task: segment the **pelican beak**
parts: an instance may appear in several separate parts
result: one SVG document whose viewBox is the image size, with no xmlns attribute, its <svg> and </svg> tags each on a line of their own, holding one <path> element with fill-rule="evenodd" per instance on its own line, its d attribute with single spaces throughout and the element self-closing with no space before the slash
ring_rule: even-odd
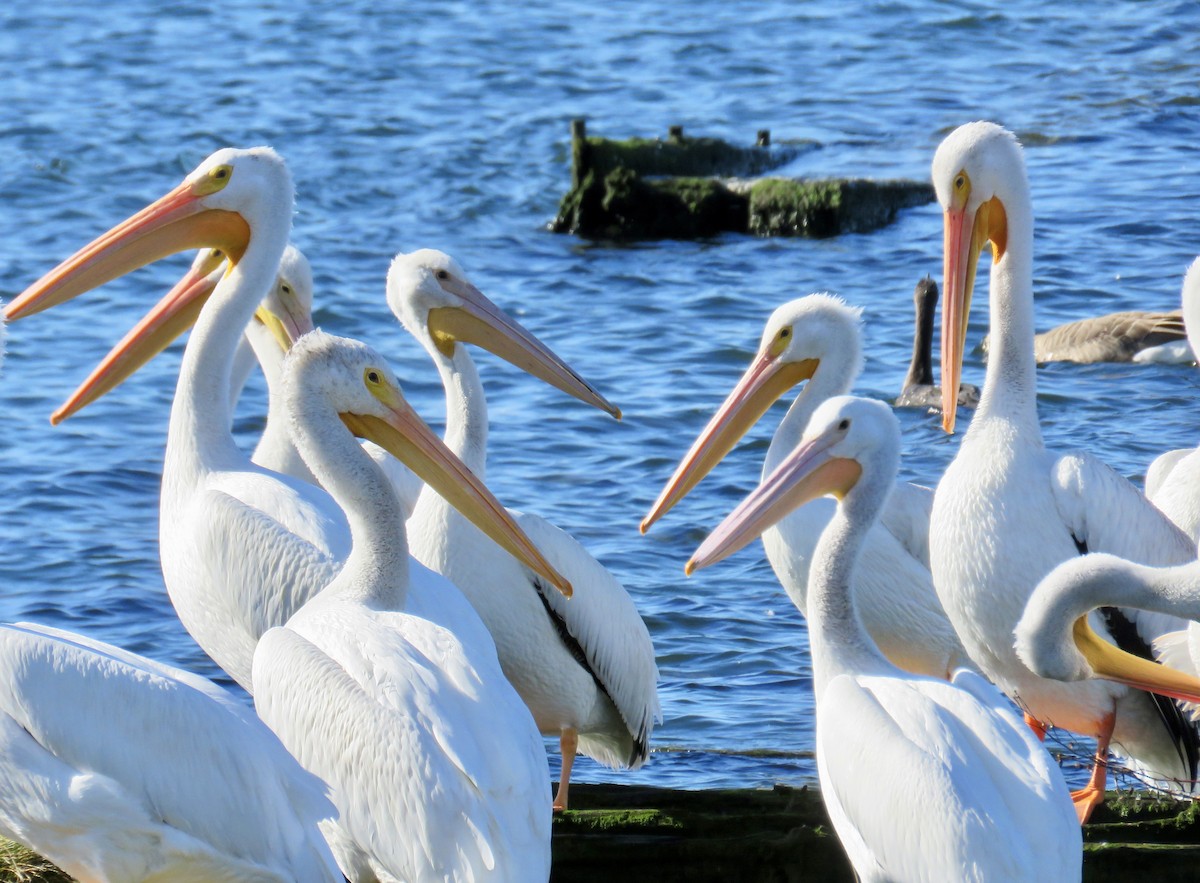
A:
<svg viewBox="0 0 1200 883">
<path fill-rule="evenodd" d="M 704 541 L 684 567 L 688 576 L 695 570 L 713 564 L 738 551 L 793 510 L 807 502 L 830 493 L 841 498 L 853 487 L 861 475 L 861 467 L 856 460 L 831 456 L 828 451 L 837 439 L 825 434 L 801 443 Z"/>
<path fill-rule="evenodd" d="M 203 181 L 186 180 L 166 195 L 101 236 L 50 271 L 10 302 L 5 310 L 5 318 L 14 320 L 57 305 L 141 267 L 177 252 L 209 246 L 222 249 L 234 264 L 245 251 L 251 235 L 246 221 L 235 212 L 208 208 L 201 200 L 212 191 Z"/>
<path fill-rule="evenodd" d="M 221 278 L 223 257 L 211 257 L 195 264 L 189 271 L 164 297 L 108 354 L 68 399 L 50 416 L 51 423 L 56 425 L 103 396 L 120 384 L 169 345 L 175 339 L 194 324 L 202 308 Z"/>
<path fill-rule="evenodd" d="M 374 442 L 402 461 L 495 542 L 558 589 L 568 598 L 572 595 L 572 586 L 548 561 L 481 481 L 445 445 L 420 418 L 394 388 L 385 388 L 375 393 L 388 409 L 388 418 L 350 413 L 339 414 L 343 422 L 356 436 Z"/>
<path fill-rule="evenodd" d="M 308 312 L 297 308 L 291 300 L 281 300 L 282 311 L 277 313 L 264 305 L 260 305 L 254 315 L 254 319 L 264 325 L 285 353 L 289 351 L 292 345 L 301 337 L 314 329 L 311 316 Z"/>
<path fill-rule="evenodd" d="M 609 402 L 537 338 L 504 312 L 471 284 L 458 279 L 438 280 L 442 287 L 462 300 L 461 306 L 441 307 L 431 310 L 428 317 L 428 327 L 439 350 L 447 356 L 452 355 L 456 340 L 478 345 L 554 387 L 619 419 L 621 415 L 620 409 Z"/>
<path fill-rule="evenodd" d="M 944 282 L 941 371 L 943 427 L 946 432 L 953 433 L 971 301 L 980 253 L 984 244 L 991 240 L 993 247 L 993 260 L 998 261 L 1003 255 L 1006 244 L 1006 217 L 1003 205 L 995 196 L 981 204 L 972 216 L 966 209 L 969 182 L 963 193 L 955 193 L 951 206 L 944 211 Z"/>
<path fill-rule="evenodd" d="M 761 351 L 693 444 L 660 494 L 650 511 L 640 524 L 640 531 L 644 534 L 655 521 L 668 511 L 711 471 L 732 449 L 738 441 L 766 412 L 774 402 L 797 384 L 812 377 L 819 362 L 815 359 L 781 362 L 774 342 Z"/>
<path fill-rule="evenodd" d="M 1164 665 L 1131 655 L 1100 638 L 1089 626 L 1086 615 L 1076 621 L 1073 630 L 1073 636 L 1076 646 L 1091 667 L 1095 676 L 1122 683 L 1135 688 L 1192 703 L 1200 703 L 1200 680 Z"/>
</svg>

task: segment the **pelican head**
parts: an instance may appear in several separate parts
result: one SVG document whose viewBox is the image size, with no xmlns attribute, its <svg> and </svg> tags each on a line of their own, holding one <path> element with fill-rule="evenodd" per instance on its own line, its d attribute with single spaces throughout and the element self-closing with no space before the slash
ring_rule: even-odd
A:
<svg viewBox="0 0 1200 883">
<path fill-rule="evenodd" d="M 333 411 L 353 434 L 379 445 L 400 460 L 465 515 L 500 546 L 570 597 L 571 584 L 555 570 L 480 480 L 442 442 L 408 404 L 391 369 L 377 352 L 359 341 L 336 337 L 317 330 L 295 341 L 284 363 L 284 399 L 292 421 L 293 438 L 302 439 L 308 430 L 303 423 L 316 398 Z"/>
<path fill-rule="evenodd" d="M 245 149 L 224 148 L 211 155 L 170 192 L 90 243 L 35 282 L 10 303 L 4 313 L 10 321 L 52 307 L 163 257 L 194 248 L 219 249 L 234 273 L 251 244 L 251 230 L 255 231 L 254 248 L 283 250 L 290 227 L 293 193 L 291 178 L 284 161 L 268 147 Z M 194 320 L 200 309 L 195 288 L 200 279 L 185 280 L 139 324 L 135 337 L 126 336 L 114 370 L 123 373 L 114 383 L 102 376 L 97 388 L 108 382 L 109 389 L 159 352 Z M 58 421 L 71 412 L 66 406 L 55 414 Z M 98 397 L 83 395 L 82 403 Z"/>
<path fill-rule="evenodd" d="M 254 316 L 255 321 L 265 327 L 277 341 L 283 351 L 287 352 L 294 342 L 314 328 L 312 319 L 313 285 L 311 266 L 303 253 L 293 245 L 288 244 L 281 259 L 276 279 L 257 309 Z"/>
<path fill-rule="evenodd" d="M 1035 589 L 1014 632 L 1016 652 L 1022 661 L 1038 676 L 1064 681 L 1076 681 L 1097 677 L 1192 703 L 1200 702 L 1200 680 L 1164 665 L 1126 653 L 1099 636 L 1088 622 L 1091 612 L 1100 606 L 1145 606 L 1145 597 L 1137 596 L 1145 576 L 1155 571 L 1162 573 L 1187 568 L 1148 568 L 1108 554 L 1096 553 L 1065 561 L 1044 577 Z"/>
<path fill-rule="evenodd" d="M 767 321 L 757 353 L 750 366 L 700 434 L 666 485 L 640 527 L 643 533 L 682 498 L 729 453 L 743 435 L 763 416 L 773 403 L 799 383 L 820 374 L 844 379 L 843 388 L 848 388 L 863 367 L 860 337 L 861 310 L 847 305 L 840 297 L 818 292 L 789 302 L 775 310 Z"/>
<path fill-rule="evenodd" d="M 849 508 L 864 505 L 859 480 L 867 473 L 873 480 L 861 482 L 862 488 L 886 495 L 899 465 L 900 427 L 890 407 L 881 402 L 852 396 L 836 396 L 822 403 L 814 413 L 796 449 L 708 536 L 685 566 L 686 574 L 717 562 L 738 551 L 793 510 L 818 497 L 833 494 Z M 882 506 L 882 499 L 871 499 L 870 506 Z"/>
<path fill-rule="evenodd" d="M 1001 127 L 989 122 L 976 122 L 959 127 L 940 144 L 932 164 L 933 185 L 944 213 L 944 265 L 941 393 L 944 430 L 953 432 L 970 306 L 979 255 L 985 243 L 991 243 L 993 262 L 998 264 L 1006 257 L 1008 244 L 1008 216 L 1017 200 L 1028 201 L 1028 187 L 1022 150 L 1014 135 Z M 1028 208 L 1021 206 L 1023 217 Z"/>
<path fill-rule="evenodd" d="M 142 266 L 181 251 L 207 247 L 220 248 L 235 266 L 250 244 L 250 230 L 290 225 L 269 224 L 270 220 L 283 217 L 290 221 L 293 191 L 290 175 L 283 160 L 268 147 L 245 149 L 224 148 L 211 155 L 169 193 L 90 243 L 30 286 L 9 304 L 4 313 L 10 321 L 52 307 Z"/>
<path fill-rule="evenodd" d="M 470 343 L 480 346 L 549 384 L 620 419 L 621 413 L 544 344 L 491 301 L 471 283 L 459 264 L 446 253 L 431 249 L 422 249 L 409 254 L 398 254 L 392 262 L 387 279 L 387 297 L 390 308 L 406 329 L 420 340 L 430 342 L 437 352 L 448 358 L 453 356 L 458 343 Z"/>
</svg>

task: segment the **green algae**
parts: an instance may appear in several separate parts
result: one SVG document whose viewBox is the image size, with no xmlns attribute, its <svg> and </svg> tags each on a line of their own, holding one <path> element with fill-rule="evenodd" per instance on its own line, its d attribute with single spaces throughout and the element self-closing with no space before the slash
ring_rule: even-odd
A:
<svg viewBox="0 0 1200 883">
<path fill-rule="evenodd" d="M 933 201 L 932 186 L 923 182 L 840 179 L 735 178 L 739 175 L 759 175 L 814 145 L 790 146 L 789 151 L 731 145 L 718 139 L 685 137 L 677 131 L 668 140 L 640 138 L 619 141 L 586 135 L 585 124 L 577 120 L 572 125 L 572 188 L 563 196 L 552 230 L 597 239 L 624 241 L 671 238 L 684 239 L 708 238 L 729 232 L 765 236 L 829 236 L 853 232 L 867 232 L 893 222 L 901 209 Z"/>
</svg>

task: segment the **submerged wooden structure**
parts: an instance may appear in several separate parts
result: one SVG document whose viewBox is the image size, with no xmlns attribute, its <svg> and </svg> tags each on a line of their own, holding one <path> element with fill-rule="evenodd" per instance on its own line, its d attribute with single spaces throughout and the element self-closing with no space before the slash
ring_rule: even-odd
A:
<svg viewBox="0 0 1200 883">
<path fill-rule="evenodd" d="M 722 883 L 733 879 L 750 883 L 851 882 L 855 879 L 829 821 L 816 788 L 791 788 L 688 791 L 642 786 L 579 784 L 572 784 L 572 810 L 554 819 L 552 883 Z M 1110 792 L 1108 801 L 1085 828 L 1084 883 L 1107 883 L 1151 877 L 1157 883 L 1194 880 L 1200 865 L 1200 804 L 1159 800 L 1145 792 Z M 18 854 L 0 848 L 0 883 L 71 883 L 70 878 L 26 853 Z"/>
<path fill-rule="evenodd" d="M 819 146 L 813 141 L 771 146 L 769 132 L 760 131 L 755 146 L 741 147 L 717 139 L 686 137 L 680 127 L 672 127 L 666 140 L 638 138 L 621 141 L 588 136 L 584 120 L 574 120 L 571 127 L 572 155 L 571 188 L 561 201 L 559 212 L 550 229 L 594 239 L 628 240 L 705 238 L 728 232 L 768 236 L 827 236 L 873 230 L 892 222 L 900 210 L 934 201 L 934 192 L 929 182 L 838 178 L 817 179 L 762 176 Z"/>
</svg>

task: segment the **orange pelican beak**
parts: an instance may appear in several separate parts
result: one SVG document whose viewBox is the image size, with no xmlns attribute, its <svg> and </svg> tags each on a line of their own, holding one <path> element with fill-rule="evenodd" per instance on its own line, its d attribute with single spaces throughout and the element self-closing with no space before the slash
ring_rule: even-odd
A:
<svg viewBox="0 0 1200 883">
<path fill-rule="evenodd" d="M 478 345 L 554 387 L 619 419 L 621 411 L 609 402 L 544 344 L 468 282 L 453 278 L 439 281 L 442 287 L 462 300 L 461 306 L 435 308 L 428 314 L 428 327 L 439 350 L 446 356 L 452 355 L 456 340 Z"/>
<path fill-rule="evenodd" d="M 372 390 L 388 410 L 388 418 L 342 412 L 341 420 L 356 436 L 372 441 L 403 462 L 495 542 L 558 589 L 568 598 L 572 595 L 572 586 L 548 561 L 481 481 L 445 445 L 413 410 L 393 386 Z"/>
<path fill-rule="evenodd" d="M 785 363 L 778 359 L 784 348 L 776 339 L 763 348 L 688 451 L 640 526 L 643 535 L 655 521 L 668 511 L 711 471 L 732 449 L 740 438 L 763 416 L 773 403 L 797 384 L 812 377 L 818 365 L 815 358 Z"/>
<path fill-rule="evenodd" d="M 10 302 L 5 309 L 5 317 L 12 321 L 57 305 L 141 267 L 177 252 L 208 246 L 219 248 L 236 264 L 249 242 L 250 232 L 245 220 L 235 212 L 208 208 L 201 200 L 215 190 L 208 177 L 196 180 L 186 180 L 163 197 L 101 236 L 50 271 Z"/>
<path fill-rule="evenodd" d="M 1076 621 L 1073 630 L 1073 638 L 1078 649 L 1087 661 L 1095 676 L 1118 682 L 1145 691 L 1152 692 L 1190 703 L 1200 703 L 1200 680 L 1162 664 L 1134 656 L 1101 639 L 1089 626 L 1086 614 Z"/>
<path fill-rule="evenodd" d="M 249 226 L 239 213 L 208 207 L 203 198 L 223 189 L 229 178 L 229 166 L 220 166 L 201 177 L 190 177 L 154 203 L 108 231 L 64 261 L 11 301 L 5 310 L 5 317 L 11 321 L 50 308 L 147 264 L 181 251 L 205 247 L 219 248 L 234 265 L 244 253 L 250 238 Z M 94 373 L 72 400 L 55 414 L 56 422 L 109 389 L 162 349 L 190 323 L 199 309 L 197 287 L 177 286 L 144 322 L 138 336 L 127 336 L 99 375 Z"/>
<path fill-rule="evenodd" d="M 993 261 L 999 261 L 1006 249 L 1007 231 L 1005 209 L 999 199 L 994 197 L 984 202 L 971 214 L 966 210 L 970 190 L 970 180 L 963 171 L 955 180 L 951 204 L 944 212 L 944 282 L 941 371 L 943 427 L 946 432 L 953 433 L 971 301 L 980 253 L 984 244 L 990 241 L 993 247 Z"/>
<path fill-rule="evenodd" d="M 688 576 L 695 570 L 713 564 L 738 551 L 799 506 L 827 494 L 833 494 L 840 499 L 852 488 L 861 476 L 861 467 L 856 460 L 831 456 L 828 451 L 836 439 L 823 435 L 801 443 L 704 541 L 684 567 Z"/>
<path fill-rule="evenodd" d="M 138 322 L 106 356 L 69 398 L 50 416 L 51 423 L 56 425 L 105 395 L 156 356 L 175 339 L 194 324 L 203 306 L 220 281 L 224 256 L 215 251 L 206 251 L 197 260 L 188 272 L 143 319 Z"/>
</svg>

